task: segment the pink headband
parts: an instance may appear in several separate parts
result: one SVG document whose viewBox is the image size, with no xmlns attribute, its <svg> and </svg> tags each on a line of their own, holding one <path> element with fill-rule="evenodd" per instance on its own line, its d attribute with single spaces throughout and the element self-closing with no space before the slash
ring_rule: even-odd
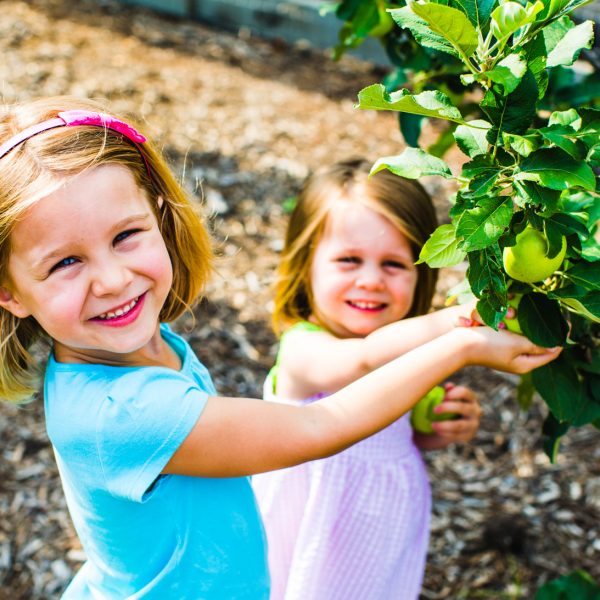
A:
<svg viewBox="0 0 600 600">
<path fill-rule="evenodd" d="M 0 146 L 0 159 L 17 146 L 34 136 L 48 130 L 65 126 L 97 126 L 110 129 L 123 135 L 127 138 L 136 146 L 147 141 L 145 137 L 130 125 L 116 118 L 104 113 L 100 113 L 84 110 L 70 110 L 57 113 L 57 117 L 42 122 L 25 129 L 8 140 Z M 148 173 L 152 179 L 151 171 L 145 156 L 138 148 L 146 166 Z"/>
</svg>

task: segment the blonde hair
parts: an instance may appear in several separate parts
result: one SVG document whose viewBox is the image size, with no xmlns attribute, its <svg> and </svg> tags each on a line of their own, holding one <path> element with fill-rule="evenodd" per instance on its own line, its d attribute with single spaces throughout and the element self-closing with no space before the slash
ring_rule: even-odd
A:
<svg viewBox="0 0 600 600">
<path fill-rule="evenodd" d="M 199 296 L 212 270 L 212 245 L 209 235 L 197 210 L 174 177 L 162 156 L 149 141 L 136 145 L 123 135 L 105 127 L 89 126 L 66 126 L 49 130 L 28 139 L 0 159 L 0 285 L 10 288 L 8 268 L 11 233 L 17 221 L 22 218 L 30 207 L 85 170 L 107 164 L 124 166 L 131 172 L 140 188 L 145 191 L 157 218 L 173 267 L 173 284 L 160 314 L 161 321 L 172 321 L 191 308 Z M 38 377 L 30 350 L 35 341 L 46 336 L 32 316 L 21 320 L 0 307 L 0 398 L 12 401 L 25 401 L 36 390 Z M 0 143 L 33 125 L 55 117 L 59 111 L 80 110 L 108 113 L 106 107 L 94 101 L 65 96 L 59 96 L 11 106 L 0 112 Z M 137 129 L 138 125 L 127 116 L 127 122 Z"/>
<path fill-rule="evenodd" d="M 314 310 L 310 278 L 310 271 L 314 251 L 322 235 L 333 206 L 339 202 L 360 203 L 378 212 L 396 226 L 409 240 L 414 259 L 418 258 L 422 246 L 437 226 L 436 213 L 430 196 L 417 181 L 399 177 L 387 171 L 381 171 L 369 178 L 370 163 L 360 157 L 339 162 L 318 171 L 307 178 L 300 192 L 289 222 L 275 286 L 275 306 L 273 316 L 273 327 L 278 334 L 294 323 L 308 318 Z M 418 278 L 414 298 L 407 317 L 424 314 L 429 311 L 437 279 L 437 271 L 424 264 L 416 265 Z"/>
</svg>

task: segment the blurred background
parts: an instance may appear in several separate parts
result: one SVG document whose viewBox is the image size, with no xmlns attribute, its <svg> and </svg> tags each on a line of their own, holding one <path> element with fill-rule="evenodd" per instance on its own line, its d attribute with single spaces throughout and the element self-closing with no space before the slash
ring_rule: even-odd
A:
<svg viewBox="0 0 600 600">
<path fill-rule="evenodd" d="M 274 360 L 276 340 L 270 329 L 271 285 L 285 227 L 288 207 L 305 176 L 320 164 L 358 155 L 372 159 L 400 152 L 404 146 L 394 114 L 355 110 L 357 91 L 384 78 L 388 66 L 380 47 L 372 40 L 334 63 L 330 55 L 341 23 L 331 14 L 319 15 L 320 0 L 277 2 L 273 0 L 143 0 L 118 2 L 113 0 L 0 0 L 0 102 L 6 104 L 45 95 L 70 94 L 107 100 L 116 112 L 136 115 L 163 150 L 187 191 L 206 210 L 218 253 L 217 270 L 195 315 L 176 323 L 214 377 L 218 393 L 260 397 L 263 378 Z M 525 414 L 515 402 L 517 378 L 472 367 L 461 372 L 454 380 L 476 388 L 485 409 L 481 430 L 473 444 L 426 455 L 434 492 L 434 515 L 429 559 L 422 599 L 531 598 L 541 583 L 579 567 L 600 579 L 600 432 L 589 427 L 574 430 L 565 438 L 556 464 L 549 464 L 539 439 L 546 408 L 538 401 Z M 44 426 L 40 400 L 20 408 L 0 403 L 0 600 L 56 599 L 85 558 L 71 525 Z M 424 183 L 434 197 L 440 220 L 447 219 L 450 184 L 429 178 Z M 464 277 L 464 266 L 442 271 L 435 304 L 442 307 L 447 290 Z M 436 123 L 426 123 L 422 135 L 436 137 Z M 456 168 L 462 159 L 452 151 L 445 158 Z M 597 1 L 583 9 L 599 14 Z"/>
</svg>

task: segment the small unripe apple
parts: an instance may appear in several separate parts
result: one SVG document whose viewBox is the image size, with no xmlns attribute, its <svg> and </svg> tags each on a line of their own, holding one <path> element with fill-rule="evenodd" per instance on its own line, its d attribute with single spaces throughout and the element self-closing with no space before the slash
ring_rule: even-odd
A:
<svg viewBox="0 0 600 600">
<path fill-rule="evenodd" d="M 438 414 L 434 412 L 435 407 L 443 402 L 445 395 L 445 389 L 441 386 L 436 386 L 423 397 L 417 403 L 413 408 L 411 414 L 411 422 L 412 426 L 416 431 L 427 434 L 433 433 L 432 422 L 442 421 L 454 419 L 460 416 L 455 413 L 447 412 Z"/>
<path fill-rule="evenodd" d="M 516 294 L 508 300 L 508 305 L 515 310 L 516 314 L 514 318 L 506 319 L 504 321 L 507 329 L 512 332 L 522 335 L 523 333 L 520 325 L 518 319 L 518 306 L 523 295 L 524 294 Z"/>
<path fill-rule="evenodd" d="M 506 273 L 515 280 L 528 283 L 532 283 L 544 280 L 555 272 L 563 262 L 567 250 L 566 240 L 563 235 L 561 242 L 561 249 L 555 257 L 551 258 L 547 257 L 548 249 L 548 242 L 544 234 L 529 225 L 516 236 L 516 245 L 503 248 L 503 263 Z"/>
</svg>

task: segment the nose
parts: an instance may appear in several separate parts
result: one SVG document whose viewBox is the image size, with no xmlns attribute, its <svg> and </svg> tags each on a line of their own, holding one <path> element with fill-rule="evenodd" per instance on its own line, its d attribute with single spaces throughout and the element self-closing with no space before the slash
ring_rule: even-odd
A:
<svg viewBox="0 0 600 600">
<path fill-rule="evenodd" d="M 356 286 L 359 288 L 369 290 L 381 290 L 384 286 L 384 280 L 380 269 L 373 265 L 364 264 L 362 267 L 356 277 Z"/>
<path fill-rule="evenodd" d="M 104 258 L 101 263 L 94 266 L 92 275 L 91 286 L 92 292 L 95 296 L 100 297 L 120 294 L 132 281 L 133 276 L 129 268 L 115 257 Z"/>
</svg>

